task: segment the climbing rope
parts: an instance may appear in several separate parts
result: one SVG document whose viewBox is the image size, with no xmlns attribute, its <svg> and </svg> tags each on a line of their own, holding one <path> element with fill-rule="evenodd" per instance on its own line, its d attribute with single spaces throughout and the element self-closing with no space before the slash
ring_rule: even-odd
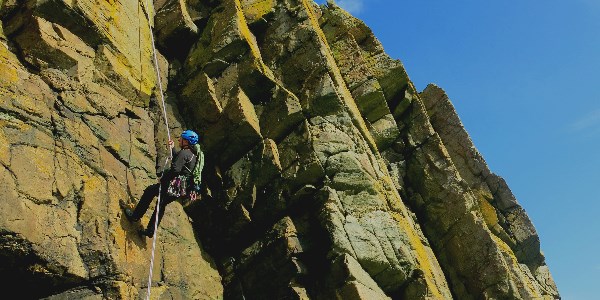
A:
<svg viewBox="0 0 600 300">
<path fill-rule="evenodd" d="M 141 4 L 147 16 L 149 26 L 152 49 L 153 60 L 157 78 L 160 94 L 162 104 L 163 114 L 167 132 L 168 140 L 171 141 L 170 131 L 168 122 L 164 95 L 162 83 L 156 50 L 151 19 L 150 12 L 149 13 L 150 4 L 148 0 L 146 0 L 146 4 L 145 7 Z M 146 300 L 150 299 L 153 270 L 155 255 L 155 251 L 158 222 L 160 210 L 162 182 L 159 178 L 159 190 L 157 202 L 155 210 L 156 210 L 154 225 L 152 248 L 146 297 Z M 172 159 L 172 152 L 169 145 L 167 151 L 169 152 L 169 156 L 165 160 L 162 170 L 164 170 L 169 160 Z M 160 175 L 161 179 L 163 174 Z"/>
</svg>

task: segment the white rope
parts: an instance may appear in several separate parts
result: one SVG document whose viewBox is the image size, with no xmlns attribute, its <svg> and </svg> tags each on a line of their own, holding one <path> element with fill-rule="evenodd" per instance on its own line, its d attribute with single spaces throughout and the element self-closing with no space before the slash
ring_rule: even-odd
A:
<svg viewBox="0 0 600 300">
<path fill-rule="evenodd" d="M 148 0 L 147 0 L 145 10 L 148 20 L 150 32 L 153 59 L 157 77 L 162 105 L 163 113 L 169 142 L 171 139 L 170 131 L 167 116 L 166 108 L 163 90 L 162 81 L 159 68 L 154 39 L 150 13 L 149 9 L 150 5 Z M 160 211 L 160 207 L 162 190 L 162 180 L 159 179 L 159 191 L 157 199 L 154 227 L 154 231 L 150 264 L 149 274 L 147 288 L 146 300 L 150 299 L 153 270 L 155 257 L 155 253 L 157 230 Z M 169 156 L 167 157 L 163 166 L 163 172 L 169 160 L 172 159 L 172 152 L 169 145 Z"/>
<path fill-rule="evenodd" d="M 146 300 L 150 299 L 153 270 L 155 255 L 156 238 L 157 232 L 158 222 L 160 211 L 161 192 L 162 186 L 162 181 L 159 180 L 159 190 L 157 202 L 155 210 L 156 211 L 155 216 L 152 247 L 150 266 L 148 281 L 147 289 Z M 167 157 L 164 164 L 163 169 L 164 171 L 164 166 L 166 166 L 170 158 L 171 157 Z"/>
</svg>

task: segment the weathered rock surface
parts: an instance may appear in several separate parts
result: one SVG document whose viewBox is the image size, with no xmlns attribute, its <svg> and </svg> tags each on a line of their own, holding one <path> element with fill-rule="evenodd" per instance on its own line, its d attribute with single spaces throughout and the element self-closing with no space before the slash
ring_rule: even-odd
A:
<svg viewBox="0 0 600 300">
<path fill-rule="evenodd" d="M 166 156 L 163 146 L 167 140 L 152 53 L 152 33 L 156 41 L 169 125 L 174 136 L 186 127 L 200 131 L 206 158 L 202 199 L 184 209 L 177 202 L 169 205 L 159 231 L 151 298 L 200 299 L 420 299 L 554 299 L 560 298 L 541 251 L 536 230 L 503 179 L 491 172 L 475 148 L 443 90 L 431 85 L 419 95 L 399 61 L 388 57 L 371 31 L 361 22 L 332 3 L 321 7 L 307 0 L 156 0 L 151 8 L 140 2 L 53 1 L 27 1 L 1 0 L 0 5 L 0 196 L 0 281 L 10 289 L 25 283 L 39 288 L 26 291 L 25 298 L 73 299 L 131 299 L 145 297 L 152 240 L 141 240 L 136 231 L 141 226 L 128 222 L 121 213 L 120 203 L 135 203 L 147 185 L 154 183 Z"/>
<path fill-rule="evenodd" d="M 499 258 L 505 261 L 500 265 L 507 265 L 510 276 L 504 281 L 509 285 L 504 287 L 511 294 L 518 294 L 523 298 L 542 298 L 556 295 L 556 288 L 544 262 L 544 257 L 540 250 L 540 242 L 534 227 L 522 208 L 518 203 L 503 179 L 491 172 L 464 129 L 452 105 L 444 91 L 434 85 L 429 85 L 421 95 L 426 107 L 432 125 L 440 137 L 461 178 L 467 183 L 468 187 L 476 198 L 476 207 L 498 249 L 501 255 Z M 489 259 L 479 264 L 490 264 Z"/>
<path fill-rule="evenodd" d="M 0 115 L 1 173 L 0 230 L 0 279 L 8 294 L 17 294 L 10 288 L 18 288 L 21 298 L 35 298 L 51 296 L 67 298 L 137 298 L 145 293 L 151 244 L 137 235 L 137 226 L 125 221 L 119 204 L 140 196 L 145 186 L 156 181 L 155 168 L 156 149 L 154 126 L 155 113 L 148 106 L 157 79 L 152 64 L 149 25 L 142 8 L 135 2 L 116 3 L 85 1 L 31 1 L 21 4 L 3 0 L 1 12 L 4 34 L 0 43 Z M 171 205 L 160 230 L 153 294 L 189 298 L 215 298 L 223 294 L 219 276 L 215 266 L 199 245 L 187 217 L 179 205 Z M 23 286 L 36 287 L 23 290 Z"/>
</svg>

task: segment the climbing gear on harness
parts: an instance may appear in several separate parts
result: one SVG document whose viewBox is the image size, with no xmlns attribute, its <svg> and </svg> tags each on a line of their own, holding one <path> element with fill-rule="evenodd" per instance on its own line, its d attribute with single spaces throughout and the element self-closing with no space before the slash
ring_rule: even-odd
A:
<svg viewBox="0 0 600 300">
<path fill-rule="evenodd" d="M 183 197 L 187 196 L 188 192 L 188 183 L 189 181 L 188 176 L 184 175 L 178 175 L 170 181 L 167 191 L 167 194 L 171 196 L 179 198 L 179 197 Z"/>
<path fill-rule="evenodd" d="M 196 145 L 198 142 L 198 134 L 191 130 L 185 130 L 181 135 L 182 138 L 188 141 L 190 145 Z"/>
</svg>

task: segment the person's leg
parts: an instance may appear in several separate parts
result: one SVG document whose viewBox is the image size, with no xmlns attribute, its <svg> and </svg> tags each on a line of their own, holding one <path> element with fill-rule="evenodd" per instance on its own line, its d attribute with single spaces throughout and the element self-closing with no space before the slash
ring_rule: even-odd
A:
<svg viewBox="0 0 600 300">
<path fill-rule="evenodd" d="M 157 183 L 147 187 L 141 197 L 140 200 L 133 211 L 132 211 L 130 216 L 128 212 L 128 214 L 130 219 L 135 220 L 139 220 L 144 214 L 148 209 L 154 197 L 158 195 L 159 189 L 159 184 Z"/>
<path fill-rule="evenodd" d="M 160 208 L 158 215 L 158 220 L 157 227 L 159 226 L 162 219 L 164 215 L 167 204 L 171 203 L 175 200 L 173 197 L 165 195 L 161 195 Z M 150 237 L 152 237 L 154 233 L 155 225 L 155 219 L 157 211 L 156 212 L 157 208 L 155 206 L 155 208 L 146 228 L 144 231 L 144 234 Z"/>
<path fill-rule="evenodd" d="M 167 191 L 172 178 L 169 176 L 164 176 L 161 178 L 162 186 L 160 190 L 160 210 L 158 214 L 158 221 L 157 228 L 162 218 L 165 213 L 165 209 L 168 204 L 176 200 L 176 198 L 168 194 Z M 152 212 L 152 216 L 148 222 L 146 229 L 141 232 L 144 235 L 151 237 L 154 235 L 154 218 L 156 218 L 156 205 L 154 208 L 154 212 Z M 158 188 L 156 193 L 158 196 Z"/>
</svg>

